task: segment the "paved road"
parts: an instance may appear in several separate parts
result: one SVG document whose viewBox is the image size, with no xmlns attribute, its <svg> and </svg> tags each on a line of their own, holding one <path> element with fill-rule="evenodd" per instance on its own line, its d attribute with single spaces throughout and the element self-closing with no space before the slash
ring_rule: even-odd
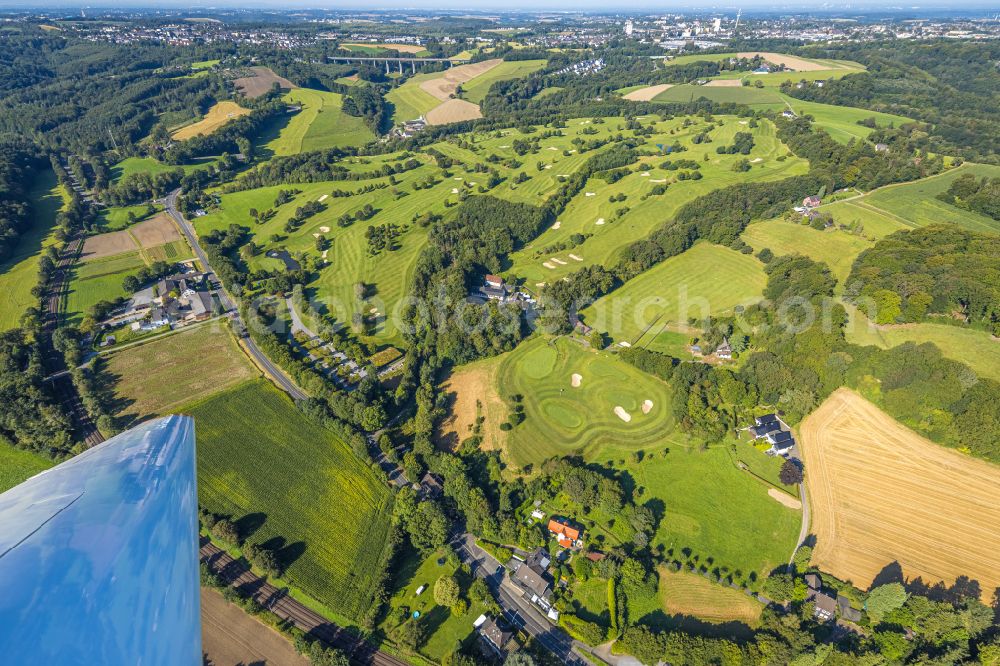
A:
<svg viewBox="0 0 1000 666">
<path fill-rule="evenodd" d="M 475 544 L 475 539 L 471 534 L 463 533 L 455 537 L 451 543 L 462 561 L 469 564 L 474 575 L 485 580 L 495 595 L 507 622 L 523 629 L 537 640 L 548 650 L 566 664 L 573 666 L 586 666 L 587 662 L 573 652 L 576 642 L 561 629 L 551 624 L 531 602 L 523 598 L 520 592 L 505 574 L 505 570 L 500 562 Z"/>
<path fill-rule="evenodd" d="M 408 666 L 406 661 L 377 650 L 374 646 L 330 622 L 289 595 L 283 590 L 275 587 L 253 573 L 242 563 L 234 559 L 207 539 L 202 538 L 199 557 L 222 581 L 254 599 L 277 616 L 290 622 L 311 637 L 342 650 L 349 655 L 353 664 L 383 666 Z"/>
<path fill-rule="evenodd" d="M 275 379 L 279 386 L 295 400 L 305 400 L 308 396 L 263 353 L 247 333 L 245 324 L 242 320 L 232 298 L 214 272 L 206 254 L 201 246 L 193 226 L 175 206 L 180 189 L 171 192 L 163 201 L 167 213 L 173 218 L 194 251 L 208 277 L 210 284 L 218 285 L 217 289 L 222 306 L 230 315 L 235 325 L 236 330 L 241 332 L 244 344 L 248 352 L 265 372 Z"/>
</svg>

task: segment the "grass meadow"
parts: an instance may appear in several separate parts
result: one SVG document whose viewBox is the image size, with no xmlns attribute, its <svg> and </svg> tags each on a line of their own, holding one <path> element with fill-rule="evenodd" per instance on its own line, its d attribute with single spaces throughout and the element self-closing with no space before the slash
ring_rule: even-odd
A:
<svg viewBox="0 0 1000 666">
<path fill-rule="evenodd" d="M 442 550 L 423 557 L 411 550 L 393 571 L 394 592 L 389 601 L 390 610 L 383 621 L 381 628 L 389 633 L 397 626 L 393 618 L 393 610 L 408 608 L 411 615 L 415 610 L 420 613 L 421 621 L 427 632 L 427 638 L 418 649 L 419 653 L 426 658 L 438 663 L 455 650 L 456 643 L 474 640 L 475 634 L 472 622 L 487 609 L 482 604 L 471 603 L 465 614 L 455 615 L 449 609 L 436 604 L 433 597 L 434 581 L 443 576 L 454 576 L 458 581 L 464 598 L 473 579 L 461 571 L 455 562 L 447 560 L 447 552 Z M 419 596 L 416 590 L 424 585 L 428 586 Z"/>
<path fill-rule="evenodd" d="M 832 230 L 822 231 L 814 229 L 807 225 L 798 224 L 781 219 L 753 223 L 743 232 L 743 239 L 757 252 L 767 247 L 777 256 L 792 254 L 802 254 L 816 261 L 826 263 L 838 281 L 838 290 L 843 288 L 855 259 L 864 250 L 872 246 L 872 242 L 860 236 L 842 230 Z"/>
<path fill-rule="evenodd" d="M 546 60 L 523 60 L 521 61 L 505 61 L 490 70 L 462 85 L 463 92 L 462 98 L 477 104 L 481 103 L 492 85 L 497 82 L 521 78 L 544 67 Z"/>
<path fill-rule="evenodd" d="M 393 497 L 382 481 L 333 434 L 307 420 L 285 396 L 265 380 L 255 380 L 233 387 L 180 410 L 195 418 L 198 441 L 198 487 L 200 504 L 210 511 L 232 516 L 246 541 L 275 548 L 285 569 L 282 578 L 306 594 L 343 616 L 356 619 L 367 609 L 387 537 Z"/>
<path fill-rule="evenodd" d="M 404 84 L 389 91 L 385 96 L 386 101 L 392 104 L 394 108 L 392 122 L 397 125 L 408 120 L 412 120 L 424 115 L 442 102 L 419 87 L 421 82 L 441 77 L 441 71 L 433 73 L 417 74 L 410 77 Z"/>
<path fill-rule="evenodd" d="M 677 159 L 691 159 L 701 164 L 702 179 L 676 181 L 677 172 L 658 168 L 668 157 L 660 155 L 647 157 L 629 174 L 612 185 L 599 178 L 591 178 L 560 217 L 559 224 L 544 232 L 529 245 L 511 256 L 512 266 L 508 272 L 524 278 L 529 285 L 551 282 L 583 267 L 595 264 L 608 266 L 615 262 L 621 250 L 633 242 L 645 238 L 673 215 L 684 204 L 717 189 L 741 182 L 776 180 L 807 172 L 805 160 L 787 156 L 788 150 L 776 137 L 774 125 L 762 121 L 756 129 L 733 117 L 719 116 L 715 121 L 722 124 L 711 132 L 712 143 L 693 144 L 691 139 L 708 125 L 698 118 L 688 127 L 683 127 L 683 118 L 656 123 L 657 134 L 650 138 L 650 144 L 679 142 L 688 149 L 679 154 Z M 737 131 L 749 131 L 755 136 L 755 145 L 749 157 L 753 167 L 747 172 L 734 171 L 732 166 L 744 156 L 718 154 L 715 147 L 729 143 Z M 574 234 L 584 235 L 587 240 L 573 248 L 555 252 L 545 250 L 558 244 L 567 243 Z M 569 158 L 561 157 L 550 170 L 558 175 L 573 173 L 566 163 Z M 644 198 L 656 185 L 667 184 L 666 194 Z M 624 202 L 610 202 L 609 197 L 621 194 L 627 196 Z M 519 186 L 519 190 L 532 190 L 530 181 Z M 600 127 L 616 126 L 613 120 Z M 617 215 L 624 206 L 627 211 Z"/>
<path fill-rule="evenodd" d="M 978 178 L 989 177 L 1000 177 L 1000 166 L 966 163 L 960 166 L 938 175 L 907 183 L 883 187 L 861 196 L 832 203 L 821 207 L 824 212 L 829 212 L 840 225 L 858 221 L 864 226 L 864 234 L 879 238 L 899 230 L 917 228 L 935 223 L 951 223 L 973 231 L 993 233 L 1000 233 L 1000 222 L 975 212 L 965 210 L 939 200 L 935 197 L 946 190 L 954 180 L 966 173 L 971 173 Z"/>
<path fill-rule="evenodd" d="M 710 315 L 731 311 L 736 305 L 748 305 L 760 299 L 766 280 L 762 263 L 754 257 L 720 246 L 702 242 L 681 254 L 663 261 L 581 311 L 582 318 L 589 325 L 608 333 L 616 340 L 634 343 L 655 325 L 685 323 L 690 318 L 702 319 Z"/>
<path fill-rule="evenodd" d="M 947 324 L 939 324 L 930 322 L 877 326 L 856 308 L 847 304 L 850 321 L 846 331 L 848 342 L 861 345 L 871 345 L 886 349 L 908 342 L 923 343 L 930 342 L 936 345 L 945 357 L 963 363 L 973 369 L 979 376 L 1000 381 L 1000 344 L 987 331 Z"/>
<path fill-rule="evenodd" d="M 29 451 L 18 449 L 4 442 L 0 444 L 0 494 L 43 471 L 52 467 L 55 462 L 40 454 Z"/>
<path fill-rule="evenodd" d="M 280 131 L 279 135 L 265 146 L 275 155 L 281 156 L 325 149 L 340 145 L 359 146 L 371 141 L 374 137 L 361 118 L 349 116 L 341 111 L 342 98 L 340 94 L 303 88 L 296 88 L 286 94 L 283 99 L 290 104 L 301 104 L 302 110 L 293 115 L 289 121 Z"/>
<path fill-rule="evenodd" d="M 654 548 L 661 543 L 676 559 L 685 560 L 684 548 L 709 568 L 724 567 L 739 578 L 755 573 L 762 578 L 774 567 L 787 562 L 795 544 L 800 526 L 800 512 L 784 506 L 767 494 L 768 486 L 736 467 L 724 445 L 710 447 L 667 445 L 658 452 L 645 456 L 641 462 L 628 461 L 623 468 L 642 490 L 642 500 L 659 502 L 662 513 L 658 531 L 650 541 Z M 754 450 L 742 452 L 746 455 L 765 456 Z"/>
<path fill-rule="evenodd" d="M 519 468 L 555 456 L 580 454 L 591 460 L 603 458 L 612 449 L 636 450 L 655 445 L 674 427 L 669 407 L 671 395 L 665 384 L 606 353 L 590 352 L 569 338 L 536 337 L 523 343 L 511 353 L 504 356 L 497 375 L 497 387 L 501 397 L 509 401 L 514 394 L 522 395 L 526 420 L 509 431 L 505 447 L 508 458 Z M 621 406 L 632 420 L 626 422 L 616 414 L 615 408 Z M 581 375 L 580 386 L 573 388 L 573 374 Z M 643 413 L 643 403 L 648 400 L 652 403 L 648 413 Z"/>
<path fill-rule="evenodd" d="M 167 172 L 177 169 L 183 169 L 186 173 L 206 168 L 213 163 L 217 161 L 216 157 L 195 158 L 192 164 L 178 165 L 168 165 L 148 157 L 129 157 L 117 163 L 111 167 L 112 183 L 117 183 L 122 179 L 135 173 L 147 173 L 151 175 Z"/>
<path fill-rule="evenodd" d="M 63 298 L 63 311 L 64 323 L 77 326 L 91 307 L 101 301 L 109 300 L 127 295 L 122 286 L 123 279 L 146 264 L 139 250 L 84 262 L 76 262 L 70 272 L 70 280 Z"/>
<path fill-rule="evenodd" d="M 25 310 L 37 302 L 30 289 L 38 283 L 38 267 L 43 251 L 57 242 L 53 233 L 57 214 L 68 199 L 68 193 L 57 182 L 54 172 L 47 170 L 40 173 L 29 193 L 33 208 L 33 215 L 30 228 L 21 235 L 11 257 L 0 263 L 0 332 L 17 327 Z"/>
</svg>

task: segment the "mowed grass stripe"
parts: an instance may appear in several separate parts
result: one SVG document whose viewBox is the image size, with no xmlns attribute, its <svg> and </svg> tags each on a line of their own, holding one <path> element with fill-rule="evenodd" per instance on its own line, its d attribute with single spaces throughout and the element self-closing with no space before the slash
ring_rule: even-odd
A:
<svg viewBox="0 0 1000 666">
<path fill-rule="evenodd" d="M 748 305 L 760 299 L 767 280 L 761 262 L 755 258 L 718 245 L 701 242 L 685 252 L 663 261 L 581 311 L 581 315 L 587 324 L 608 333 L 617 340 L 634 342 L 654 323 L 675 322 L 686 323 L 689 318 L 703 319 L 708 316 L 728 312 L 738 305 Z"/>
<path fill-rule="evenodd" d="M 305 418 L 284 395 L 264 380 L 254 380 L 229 389 L 183 409 L 195 419 L 198 444 L 198 482 L 200 503 L 210 511 L 234 516 L 239 526 L 260 525 L 246 540 L 279 548 L 278 556 L 286 567 L 284 578 L 331 609 L 356 620 L 369 604 L 388 530 L 392 494 L 337 436 Z"/>
<path fill-rule="evenodd" d="M 56 243 L 54 229 L 57 215 L 68 200 L 68 193 L 58 183 L 53 171 L 47 169 L 38 175 L 29 193 L 32 209 L 31 226 L 20 237 L 11 257 L 0 264 L 0 332 L 17 327 L 24 312 L 38 301 L 31 292 L 38 280 L 38 267 L 43 251 Z"/>
</svg>

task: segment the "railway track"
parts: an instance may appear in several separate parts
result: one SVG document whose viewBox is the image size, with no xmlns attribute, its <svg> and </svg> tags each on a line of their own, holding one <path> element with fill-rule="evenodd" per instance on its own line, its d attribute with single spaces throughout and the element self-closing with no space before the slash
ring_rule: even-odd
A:
<svg viewBox="0 0 1000 666">
<path fill-rule="evenodd" d="M 257 576 L 244 565 L 203 537 L 199 554 L 200 560 L 226 584 L 251 597 L 262 606 L 282 619 L 290 622 L 308 636 L 320 640 L 325 644 L 339 649 L 349 655 L 351 662 L 360 666 L 407 666 L 407 662 L 378 650 L 372 645 L 329 621 L 283 591 Z"/>
</svg>

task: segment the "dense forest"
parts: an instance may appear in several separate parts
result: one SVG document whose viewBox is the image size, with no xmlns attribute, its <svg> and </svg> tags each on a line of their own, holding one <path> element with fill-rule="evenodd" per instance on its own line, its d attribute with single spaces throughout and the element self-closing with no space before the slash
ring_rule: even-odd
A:
<svg viewBox="0 0 1000 666">
<path fill-rule="evenodd" d="M 1000 73 L 995 65 L 1000 56 L 1000 47 L 995 40 L 980 42 L 955 41 L 894 41 L 814 46 L 801 50 L 802 55 L 853 60 L 866 65 L 869 71 L 829 81 L 823 86 L 791 87 L 785 92 L 801 99 L 895 113 L 930 123 L 929 132 L 923 132 L 916 144 L 923 150 L 958 155 L 972 160 L 996 163 L 1000 160 Z"/>
<path fill-rule="evenodd" d="M 966 230 L 954 225 L 937 224 L 910 231 L 899 231 L 879 241 L 875 246 L 861 254 L 854 264 L 848 283 L 847 296 L 878 324 L 886 324 L 923 321 L 931 317 L 955 318 L 990 329 L 995 335 L 1000 333 L 1000 271 L 996 262 L 1000 254 L 1000 236 Z"/>
</svg>

